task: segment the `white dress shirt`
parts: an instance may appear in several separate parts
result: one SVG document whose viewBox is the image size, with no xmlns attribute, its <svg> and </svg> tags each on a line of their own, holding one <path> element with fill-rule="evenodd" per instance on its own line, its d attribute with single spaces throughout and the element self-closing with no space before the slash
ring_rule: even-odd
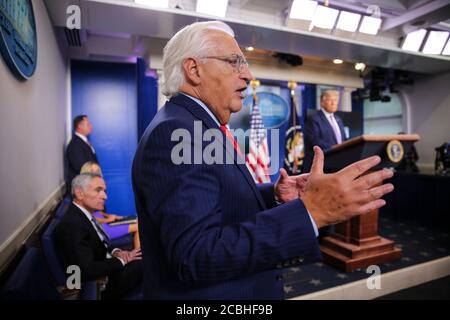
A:
<svg viewBox="0 0 450 320">
<path fill-rule="evenodd" d="M 336 139 L 338 144 L 342 143 L 342 135 L 339 126 L 335 117 L 333 113 L 328 112 L 324 109 L 323 108 L 321 109 L 325 116 L 327 120 L 333 129 L 335 136 Z"/>
<path fill-rule="evenodd" d="M 87 137 L 77 132 L 75 132 L 75 136 L 76 135 L 84 141 L 91 149 L 94 154 L 95 154 L 95 150 L 91 144 L 88 140 Z"/>
</svg>

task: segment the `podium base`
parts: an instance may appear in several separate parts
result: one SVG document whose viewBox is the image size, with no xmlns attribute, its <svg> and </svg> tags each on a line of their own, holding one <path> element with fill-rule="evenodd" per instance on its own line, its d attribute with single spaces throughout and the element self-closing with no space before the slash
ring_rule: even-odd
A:
<svg viewBox="0 0 450 320">
<path fill-rule="evenodd" d="M 340 270 L 347 272 L 351 272 L 361 268 L 365 268 L 371 265 L 375 265 L 385 263 L 396 260 L 402 257 L 402 251 L 400 248 L 396 247 L 393 241 L 377 236 L 370 239 L 369 241 L 358 244 L 353 244 L 342 240 L 337 237 L 331 236 L 322 239 L 321 249 L 324 260 L 324 262 L 333 266 Z"/>
</svg>

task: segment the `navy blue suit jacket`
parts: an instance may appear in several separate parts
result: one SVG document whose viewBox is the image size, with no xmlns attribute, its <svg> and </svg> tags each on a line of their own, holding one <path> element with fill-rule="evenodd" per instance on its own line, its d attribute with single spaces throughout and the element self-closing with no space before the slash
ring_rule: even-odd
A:
<svg viewBox="0 0 450 320">
<path fill-rule="evenodd" d="M 70 184 L 73 178 L 80 173 L 81 168 L 86 162 L 90 161 L 94 162 L 98 162 L 97 156 L 92 150 L 90 146 L 81 139 L 81 138 L 74 134 L 70 142 L 67 147 L 66 151 L 66 155 L 68 163 L 68 175 L 67 179 L 69 189 L 70 188 Z"/>
<path fill-rule="evenodd" d="M 305 159 L 303 167 L 303 171 L 309 172 L 311 167 L 313 158 L 314 156 L 313 147 L 317 145 L 323 150 L 329 149 L 330 148 L 338 143 L 335 136 L 334 131 L 327 119 L 323 111 L 319 110 L 310 117 L 307 121 L 305 131 Z M 335 113 L 334 116 L 339 127 L 341 133 L 342 141 L 345 141 L 346 139 L 343 122 Z"/>
<path fill-rule="evenodd" d="M 182 128 L 194 138 L 194 121 L 198 121 L 196 130 L 200 129 L 219 128 L 212 118 L 193 100 L 180 94 L 173 98 L 158 112 L 141 139 L 134 161 L 132 174 L 144 265 L 144 297 L 150 299 L 283 299 L 283 285 L 280 277 L 281 269 L 322 259 L 310 218 L 302 202 L 297 200 L 277 206 L 273 194 L 273 185 L 269 184 L 257 187 L 245 165 L 234 162 L 230 164 L 174 164 L 171 160 L 172 148 L 181 142 L 171 140 L 172 131 Z M 203 151 L 210 142 L 185 141 L 185 145 Z M 223 143 L 219 145 L 226 154 Z"/>
</svg>

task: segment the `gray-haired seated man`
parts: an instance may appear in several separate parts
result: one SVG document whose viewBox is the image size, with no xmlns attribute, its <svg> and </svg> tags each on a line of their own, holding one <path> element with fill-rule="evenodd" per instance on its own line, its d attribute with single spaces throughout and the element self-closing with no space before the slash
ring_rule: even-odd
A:
<svg viewBox="0 0 450 320">
<path fill-rule="evenodd" d="M 106 288 L 102 293 L 102 299 L 121 299 L 138 287 L 142 281 L 143 266 L 140 249 L 129 251 L 109 247 L 109 238 L 92 214 L 97 211 L 104 210 L 104 203 L 107 198 L 105 182 L 99 174 L 82 174 L 75 177 L 72 182 L 72 188 L 73 202 L 56 229 L 56 240 L 64 259 L 65 265 L 77 265 L 81 269 L 81 282 L 95 280 L 107 276 Z"/>
</svg>

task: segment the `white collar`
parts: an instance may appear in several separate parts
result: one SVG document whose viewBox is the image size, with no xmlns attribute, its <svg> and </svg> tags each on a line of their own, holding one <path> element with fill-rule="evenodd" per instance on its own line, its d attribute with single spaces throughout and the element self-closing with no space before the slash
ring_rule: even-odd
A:
<svg viewBox="0 0 450 320">
<path fill-rule="evenodd" d="M 187 94 L 183 92 L 179 92 L 182 94 L 193 100 L 199 104 L 211 117 L 219 127 L 221 126 L 219 122 L 215 116 L 207 106 L 200 100 Z"/>
<path fill-rule="evenodd" d="M 87 137 L 77 132 L 75 132 L 75 136 L 76 135 L 80 138 L 85 142 L 89 144 L 88 141 Z"/>
</svg>

